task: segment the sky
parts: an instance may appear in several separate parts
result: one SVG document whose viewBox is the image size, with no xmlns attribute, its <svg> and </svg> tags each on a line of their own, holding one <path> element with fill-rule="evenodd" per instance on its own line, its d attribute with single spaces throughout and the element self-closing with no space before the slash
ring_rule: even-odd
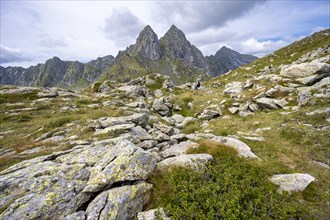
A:
<svg viewBox="0 0 330 220">
<path fill-rule="evenodd" d="M 261 57 L 293 42 L 330 26 L 330 0 L 292 0 L 288 1 L 274 0 L 265 0 L 251 1 L 247 0 L 197 1 L 92 1 L 64 0 L 60 1 L 52 0 L 27 0 L 23 1 L 11 0 L 0 0 L 0 66 L 18 66 L 27 67 L 41 63 L 55 56 L 63 60 L 69 60 L 85 62 L 110 54 L 116 56 L 119 50 L 125 50 L 129 45 L 134 44 L 140 32 L 146 25 L 150 25 L 160 39 L 173 24 L 185 33 L 187 39 L 201 50 L 204 55 L 214 55 L 223 45 L 244 54 L 250 54 Z"/>
</svg>

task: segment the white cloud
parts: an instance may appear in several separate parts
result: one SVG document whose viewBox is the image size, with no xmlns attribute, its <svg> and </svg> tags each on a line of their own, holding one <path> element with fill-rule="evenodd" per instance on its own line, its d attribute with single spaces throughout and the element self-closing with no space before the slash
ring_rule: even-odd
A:
<svg viewBox="0 0 330 220">
<path fill-rule="evenodd" d="M 23 57 L 31 57 L 29 65 L 44 62 L 51 57 L 57 56 L 64 60 L 77 60 L 86 62 L 99 56 L 104 56 L 109 54 L 116 55 L 118 51 L 124 49 L 135 41 L 143 27 L 148 24 L 152 27 L 159 37 L 163 36 L 172 23 L 184 31 L 189 41 L 200 49 L 204 55 L 214 54 L 224 45 L 243 53 L 252 53 L 256 55 L 269 53 L 304 36 L 329 26 L 329 3 L 325 1 L 282 1 L 270 0 L 266 1 L 175 1 L 168 2 L 160 1 L 26 1 L 0 1 L 0 30 L 1 43 L 10 48 L 20 48 L 21 53 L 25 52 Z M 26 67 L 28 62 L 24 62 Z"/>
</svg>

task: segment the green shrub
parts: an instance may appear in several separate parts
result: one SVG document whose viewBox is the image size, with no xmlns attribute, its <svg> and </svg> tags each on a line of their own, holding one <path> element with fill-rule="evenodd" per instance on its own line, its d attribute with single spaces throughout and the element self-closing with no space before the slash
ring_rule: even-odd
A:
<svg viewBox="0 0 330 220">
<path fill-rule="evenodd" d="M 154 188 L 150 208 L 164 206 L 170 214 L 172 219 L 283 219 L 294 218 L 302 215 L 295 206 L 294 204 L 290 203 L 290 197 L 287 193 L 279 194 L 277 191 L 277 187 L 268 180 L 269 174 L 264 169 L 250 161 L 237 157 L 235 151 L 227 147 L 213 145 L 209 148 L 205 144 L 199 149 L 194 152 L 206 152 L 211 153 L 216 160 L 206 168 L 205 172 L 199 173 L 189 169 L 177 167 L 171 170 L 156 174 L 149 179 L 154 184 Z"/>
</svg>

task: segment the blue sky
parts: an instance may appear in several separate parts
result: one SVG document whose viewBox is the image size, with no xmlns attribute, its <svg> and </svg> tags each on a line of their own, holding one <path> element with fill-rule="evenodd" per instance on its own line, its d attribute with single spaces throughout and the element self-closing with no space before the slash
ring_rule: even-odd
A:
<svg viewBox="0 0 330 220">
<path fill-rule="evenodd" d="M 119 51 L 134 43 L 139 33 L 145 25 L 150 25 L 161 38 L 173 23 L 184 32 L 188 40 L 202 51 L 204 55 L 212 55 L 224 45 L 242 53 L 252 54 L 258 56 L 263 56 L 304 37 L 330 26 L 330 1 L 297 1 L 262 0 L 256 1 L 119 1 L 30 1 L 1 0 L 0 23 L 1 32 L 0 65 L 5 66 L 21 66 L 26 67 L 40 63 L 44 63 L 47 59 L 57 56 L 64 60 L 76 60 L 85 62 L 110 54 L 116 56 Z"/>
</svg>

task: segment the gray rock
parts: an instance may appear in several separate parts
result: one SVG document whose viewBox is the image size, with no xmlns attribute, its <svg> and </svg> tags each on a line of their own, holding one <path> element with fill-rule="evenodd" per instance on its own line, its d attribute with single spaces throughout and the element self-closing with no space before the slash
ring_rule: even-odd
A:
<svg viewBox="0 0 330 220">
<path fill-rule="evenodd" d="M 280 186 L 280 190 L 283 190 L 289 192 L 303 191 L 309 184 L 315 180 L 316 179 L 312 176 L 308 174 L 304 174 L 297 173 L 293 174 L 280 174 L 272 176 L 270 179 L 273 183 Z"/>
<path fill-rule="evenodd" d="M 144 113 L 137 113 L 129 116 L 115 117 L 107 117 L 101 118 L 97 121 L 101 124 L 102 128 L 104 128 L 115 125 L 124 124 L 134 123 L 135 125 L 139 125 L 143 127 L 145 127 L 147 124 L 149 120 L 149 115 Z"/>
<path fill-rule="evenodd" d="M 259 98 L 261 99 L 257 99 L 256 102 L 261 108 L 266 109 L 278 109 L 278 106 L 276 104 L 274 99 L 266 98 Z"/>
<path fill-rule="evenodd" d="M 104 156 L 101 162 L 95 165 L 91 170 L 91 174 L 89 179 L 83 192 L 97 192 L 104 187 L 108 187 L 117 182 L 128 181 L 145 180 L 151 171 L 153 171 L 157 161 L 157 155 L 147 152 L 128 141 L 124 140 L 119 142 L 116 146 L 108 151 Z"/>
<path fill-rule="evenodd" d="M 233 114 L 235 114 L 239 112 L 239 108 L 237 107 L 229 107 L 228 110 L 230 112 Z"/>
<path fill-rule="evenodd" d="M 310 90 L 304 90 L 300 91 L 297 97 L 298 106 L 304 106 L 308 104 L 311 100 L 312 96 L 312 94 Z"/>
<path fill-rule="evenodd" d="M 158 142 L 154 140 L 146 140 L 138 144 L 137 145 L 143 149 L 150 149 L 156 146 Z"/>
<path fill-rule="evenodd" d="M 220 112 L 213 110 L 209 109 L 205 109 L 200 116 L 197 117 L 203 120 L 210 120 L 210 119 L 219 117 L 221 115 Z"/>
<path fill-rule="evenodd" d="M 129 91 L 127 91 L 126 96 L 131 97 L 147 97 L 149 96 L 149 92 L 148 90 L 145 86 L 141 86 L 137 85 L 139 86 L 134 86 L 129 89 Z"/>
<path fill-rule="evenodd" d="M 192 148 L 198 148 L 199 146 L 199 144 L 195 142 L 189 141 L 185 141 L 183 142 L 178 143 L 180 144 L 176 144 L 165 150 L 161 152 L 160 151 L 160 156 L 164 158 L 173 157 L 171 156 L 176 156 L 184 154 L 186 154 L 189 149 Z"/>
<path fill-rule="evenodd" d="M 169 168 L 178 166 L 185 167 L 189 167 L 195 170 L 199 171 L 203 171 L 205 167 L 205 166 L 208 162 L 213 161 L 213 157 L 211 155 L 207 154 L 190 154 L 188 155 L 182 155 L 174 157 L 168 158 L 158 163 L 156 169 L 159 170 L 164 170 L 169 169 Z"/>
<path fill-rule="evenodd" d="M 159 98 L 163 96 L 163 92 L 159 89 L 155 90 L 154 93 L 155 97 Z"/>
<path fill-rule="evenodd" d="M 112 219 L 116 220 L 127 219 L 132 219 L 136 216 L 138 212 L 142 211 L 143 207 L 148 203 L 150 196 L 152 185 L 145 182 L 141 182 L 134 185 L 128 185 L 119 187 L 104 191 L 95 198 L 88 206 L 86 210 L 86 220 L 103 219 Z"/>
<path fill-rule="evenodd" d="M 98 92 L 105 93 L 107 93 L 111 91 L 111 89 L 108 85 L 109 81 L 106 81 L 102 83 L 98 89 Z"/>
<path fill-rule="evenodd" d="M 224 145 L 234 148 L 238 153 L 238 155 L 243 157 L 250 158 L 258 158 L 251 150 L 251 148 L 247 145 L 241 141 L 237 140 L 239 139 L 229 137 L 215 136 L 210 140 L 218 142 Z"/>
<path fill-rule="evenodd" d="M 252 80 L 248 79 L 244 85 L 243 88 L 246 89 L 252 88 L 254 84 Z"/>
<path fill-rule="evenodd" d="M 163 208 L 158 208 L 156 209 L 152 209 L 147 211 L 141 212 L 139 212 L 137 217 L 138 219 L 139 220 L 170 220 L 170 217 L 167 217 L 167 216 Z"/>
<path fill-rule="evenodd" d="M 152 107 L 154 111 L 155 111 L 162 116 L 169 116 L 171 114 L 171 110 L 172 106 L 171 103 L 166 102 L 166 100 L 163 96 L 162 98 L 156 99 L 154 101 Z"/>
<path fill-rule="evenodd" d="M 153 126 L 154 128 L 159 130 L 164 133 L 170 136 L 174 134 L 174 128 L 172 126 L 168 126 L 160 122 L 156 123 L 154 123 Z"/>
<path fill-rule="evenodd" d="M 320 81 L 327 76 L 323 75 L 316 74 L 314 75 L 302 78 L 300 78 L 296 79 L 296 81 L 301 83 L 302 84 L 307 86 L 311 86 Z"/>
<path fill-rule="evenodd" d="M 117 133 L 122 133 L 126 131 L 135 127 L 135 124 L 131 123 L 127 123 L 129 124 L 119 124 L 107 127 L 104 129 L 98 129 L 94 132 L 93 136 L 102 135 L 100 134 Z"/>
<path fill-rule="evenodd" d="M 330 66 L 329 64 L 320 62 L 316 60 L 313 61 L 308 63 L 295 64 L 286 66 L 285 65 L 282 69 L 280 73 L 281 76 L 292 78 L 306 77 L 310 76 L 314 74 L 318 74 L 323 75 L 321 74 L 328 73 L 329 75 L 330 70 Z"/>
<path fill-rule="evenodd" d="M 244 83 L 240 82 L 232 82 L 227 84 L 226 84 L 225 88 L 223 92 L 225 94 L 233 96 L 237 96 L 240 95 L 243 89 Z"/>
<path fill-rule="evenodd" d="M 139 140 L 139 141 L 150 140 L 152 139 L 151 135 L 144 129 L 141 126 L 137 126 L 130 129 L 130 134 Z"/>
<path fill-rule="evenodd" d="M 279 100 L 274 100 L 275 104 L 281 108 L 284 108 L 288 103 L 285 99 L 284 97 L 283 99 Z"/>
<path fill-rule="evenodd" d="M 85 220 L 85 213 L 84 211 L 80 211 L 66 216 L 63 218 L 63 220 Z"/>
</svg>

